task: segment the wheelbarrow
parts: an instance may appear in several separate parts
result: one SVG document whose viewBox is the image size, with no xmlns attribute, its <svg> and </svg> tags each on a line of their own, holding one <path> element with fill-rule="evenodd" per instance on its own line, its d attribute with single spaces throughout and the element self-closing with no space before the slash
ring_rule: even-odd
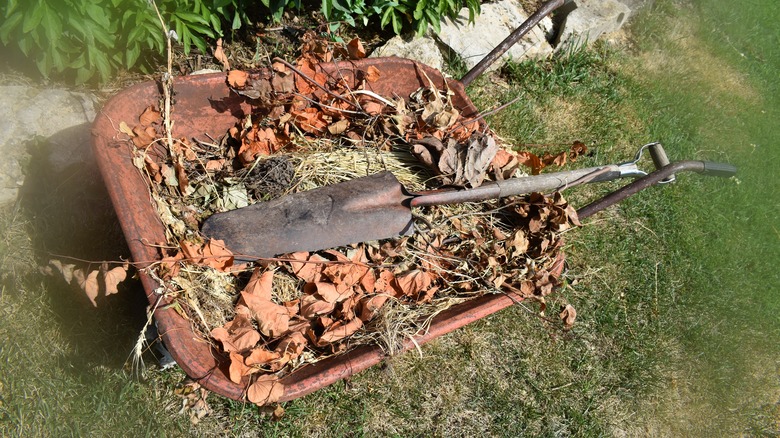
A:
<svg viewBox="0 0 780 438">
<path fill-rule="evenodd" d="M 158 83 L 148 82 L 130 87 L 112 98 L 98 115 L 93 126 L 93 147 L 97 162 L 140 276 L 148 301 L 152 305 L 159 332 L 170 353 L 186 374 L 207 389 L 236 400 L 243 399 L 248 381 L 237 384 L 230 380 L 227 368 L 227 358 L 194 332 L 190 323 L 176 311 L 171 299 L 158 294 L 159 283 L 143 270 L 162 259 L 158 246 L 166 242 L 165 228 L 150 201 L 146 181 L 133 163 L 132 143 L 117 134 L 116 125 L 122 121 L 135 120 L 145 108 L 160 101 Z M 380 95 L 409 95 L 421 87 L 429 87 L 428 77 L 440 89 L 449 88 L 453 93 L 452 102 L 465 117 L 476 117 L 479 113 L 465 93 L 465 87 L 542 18 L 563 4 L 565 0 L 553 0 L 548 2 L 460 81 L 446 79 L 439 71 L 407 59 L 393 58 L 374 58 L 320 65 L 321 73 L 331 77 L 352 80 L 371 65 L 386 73 L 370 86 L 372 91 Z M 219 135 L 235 124 L 236 120 L 251 112 L 251 107 L 245 98 L 232 92 L 225 83 L 224 74 L 176 78 L 174 85 L 176 96 L 174 137 L 198 138 L 210 134 Z M 300 368 L 281 379 L 286 391 L 279 401 L 288 401 L 310 393 L 361 371 L 382 361 L 386 356 L 379 346 L 366 345 Z M 499 311 L 521 300 L 520 296 L 509 293 L 483 296 L 452 307 L 436 316 L 431 322 L 428 330 L 404 342 L 401 350 L 411 349 L 463 326 Z M 736 170 L 727 165 L 694 161 L 687 161 L 669 164 L 659 144 L 648 145 L 658 169 L 651 174 L 641 177 L 622 189 L 580 210 L 580 217 L 585 218 L 644 188 L 669 179 L 673 174 L 688 170 L 723 176 L 731 175 Z M 561 258 L 556 261 L 555 274 L 560 275 L 565 261 Z M 267 71 L 258 74 L 271 74 Z"/>
</svg>

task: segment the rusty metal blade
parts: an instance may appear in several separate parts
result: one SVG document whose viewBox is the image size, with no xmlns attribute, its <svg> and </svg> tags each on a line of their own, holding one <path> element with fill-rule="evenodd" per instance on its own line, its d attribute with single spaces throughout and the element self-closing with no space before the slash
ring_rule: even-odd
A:
<svg viewBox="0 0 780 438">
<path fill-rule="evenodd" d="M 236 210 L 213 215 L 202 225 L 202 232 L 207 236 L 224 241 L 227 247 L 232 250 L 238 259 L 250 260 L 299 251 L 312 251 L 366 241 L 392 237 L 410 233 L 412 226 L 412 216 L 406 200 L 410 198 L 398 180 L 389 172 L 382 172 L 377 174 L 286 196 L 267 202 L 259 203 Z"/>
</svg>

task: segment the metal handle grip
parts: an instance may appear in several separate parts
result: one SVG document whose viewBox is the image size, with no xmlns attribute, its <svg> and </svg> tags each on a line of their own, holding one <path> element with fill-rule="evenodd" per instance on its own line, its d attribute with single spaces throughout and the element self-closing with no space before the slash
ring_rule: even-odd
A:
<svg viewBox="0 0 780 438">
<path fill-rule="evenodd" d="M 655 165 L 656 169 L 660 169 L 671 163 L 670 162 L 661 143 L 655 143 L 650 145 L 649 152 L 653 161 Z"/>
<path fill-rule="evenodd" d="M 701 173 L 705 175 L 721 177 L 725 178 L 729 178 L 736 175 L 737 171 L 736 167 L 730 164 L 726 163 L 703 161 L 704 168 Z"/>
<path fill-rule="evenodd" d="M 670 164 L 670 161 L 661 143 L 657 143 L 650 144 L 649 152 L 654 163 L 656 170 L 658 170 Z M 670 183 L 676 181 L 676 175 L 671 173 L 668 177 L 661 181 L 661 183 Z"/>
</svg>

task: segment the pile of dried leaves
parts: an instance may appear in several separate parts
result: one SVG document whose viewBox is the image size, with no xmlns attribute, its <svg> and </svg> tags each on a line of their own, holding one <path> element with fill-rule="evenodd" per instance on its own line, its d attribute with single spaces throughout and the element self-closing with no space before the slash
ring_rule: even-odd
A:
<svg viewBox="0 0 780 438">
<path fill-rule="evenodd" d="M 371 66 L 349 78 L 325 75 L 319 65 L 341 58 L 356 59 L 366 55 L 357 39 L 343 46 L 308 35 L 304 38 L 303 56 L 293 65 L 277 58 L 269 71 L 249 73 L 232 69 L 226 76 L 229 87 L 252 103 L 253 112 L 228 129 L 224 137 L 211 143 L 183 138 L 165 145 L 162 116 L 153 106 L 140 115 L 137 126 L 120 125 L 135 146 L 134 164 L 146 174 L 155 206 L 168 230 L 169 248 L 149 273 L 158 279 L 166 295 L 177 299 L 197 330 L 213 340 L 215 347 L 229 357 L 229 376 L 234 382 L 247 384 L 246 399 L 261 405 L 277 401 L 284 391 L 279 379 L 301 366 L 344 351 L 359 343 L 380 342 L 391 352 L 398 341 L 378 332 L 404 309 L 402 337 L 420 331 L 434 314 L 455 303 L 487 293 L 509 292 L 542 302 L 557 284 L 556 263 L 560 263 L 561 232 L 578 223 L 574 211 L 559 194 L 549 197 L 537 194 L 469 205 L 424 208 L 422 213 L 427 229 L 406 237 L 314 252 L 296 253 L 251 263 L 239 263 L 221 241 L 207 239 L 199 233 L 199 224 L 211 214 L 244 206 L 310 186 L 313 174 L 300 171 L 311 156 L 359 151 L 377 153 L 384 164 L 398 153 L 426 166 L 427 173 L 418 166 L 403 177 L 424 189 L 445 185 L 477 187 L 486 179 L 509 178 L 531 157 L 506 151 L 479 120 L 464 118 L 451 102 L 452 91 L 438 89 L 432 81 L 409 96 L 378 96 L 364 86 L 381 79 L 383 72 Z M 583 151 L 581 144 L 562 154 L 573 159 Z M 573 309 L 565 315 L 567 326 L 573 322 Z"/>
</svg>

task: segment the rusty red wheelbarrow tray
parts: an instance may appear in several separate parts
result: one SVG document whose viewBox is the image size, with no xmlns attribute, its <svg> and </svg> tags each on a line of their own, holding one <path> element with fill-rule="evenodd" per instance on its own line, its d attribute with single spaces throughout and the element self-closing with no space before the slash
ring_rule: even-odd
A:
<svg viewBox="0 0 780 438">
<path fill-rule="evenodd" d="M 93 123 L 93 147 L 97 162 L 122 228 L 149 302 L 153 306 L 158 331 L 172 356 L 188 376 L 196 380 L 207 389 L 236 400 L 243 399 L 248 382 L 246 377 L 239 385 L 229 379 L 227 358 L 193 330 L 191 324 L 171 305 L 173 300 L 156 292 L 161 285 L 143 270 L 162 259 L 156 244 L 166 242 L 165 229 L 151 201 L 148 187 L 142 175 L 132 162 L 132 143 L 118 131 L 119 122 L 134 121 L 148 106 L 158 104 L 161 95 L 158 82 L 148 82 L 133 86 L 121 92 L 108 101 Z M 477 110 L 467 96 L 464 88 L 546 16 L 569 0 L 548 0 L 533 14 L 459 81 L 445 79 L 439 71 L 407 59 L 395 58 L 374 58 L 319 65 L 327 76 L 351 81 L 360 72 L 374 65 L 382 74 L 379 80 L 367 86 L 378 95 L 407 96 L 422 87 L 434 86 L 452 91 L 451 102 L 466 118 L 477 116 Z M 251 113 L 251 106 L 245 98 L 231 92 L 226 83 L 224 73 L 176 78 L 173 137 L 198 138 L 208 134 L 219 137 L 245 115 Z M 280 401 L 288 401 L 315 391 L 382 361 L 386 356 L 379 346 L 361 346 L 345 353 L 300 368 L 282 379 L 285 389 Z M 426 332 L 403 343 L 402 352 L 505 308 L 523 298 L 508 294 L 483 296 L 450 308 L 434 318 Z M 557 273 L 562 272 L 563 258 L 557 261 Z M 269 70 L 255 73 L 269 75 Z"/>
<path fill-rule="evenodd" d="M 118 129 L 119 122 L 135 121 L 147 106 L 158 104 L 160 94 L 157 83 L 149 82 L 133 86 L 121 92 L 108 101 L 93 124 L 93 146 L 96 159 L 125 236 L 149 302 L 156 307 L 154 314 L 162 339 L 173 357 L 186 374 L 211 391 L 239 400 L 244 396 L 247 381 L 237 385 L 229 379 L 226 358 L 192 329 L 190 322 L 180 315 L 169 300 L 156 292 L 160 285 L 143 270 L 161 259 L 157 244 L 166 242 L 165 228 L 152 204 L 147 183 L 132 161 L 132 144 Z M 206 133 L 219 138 L 241 117 L 251 112 L 251 107 L 244 98 L 231 92 L 225 82 L 225 74 L 219 73 L 177 78 L 175 84 L 174 138 L 205 138 Z M 410 60 L 390 57 L 326 64 L 322 68 L 330 75 L 350 76 L 373 66 L 383 73 L 381 79 L 371 84 L 371 91 L 381 95 L 407 96 L 421 87 L 429 86 L 428 77 L 441 89 L 448 87 L 453 92 L 452 101 L 465 117 L 477 116 L 477 110 L 467 96 L 462 82 L 446 79 L 436 70 Z M 361 346 L 343 354 L 302 367 L 282 379 L 286 389 L 281 401 L 298 398 L 365 369 L 384 360 L 386 356 L 379 346 Z M 412 348 L 503 309 L 523 298 L 510 294 L 484 296 L 450 308 L 433 319 L 428 331 L 405 343 L 403 350 Z M 563 261 L 559 260 L 559 273 Z"/>
</svg>

